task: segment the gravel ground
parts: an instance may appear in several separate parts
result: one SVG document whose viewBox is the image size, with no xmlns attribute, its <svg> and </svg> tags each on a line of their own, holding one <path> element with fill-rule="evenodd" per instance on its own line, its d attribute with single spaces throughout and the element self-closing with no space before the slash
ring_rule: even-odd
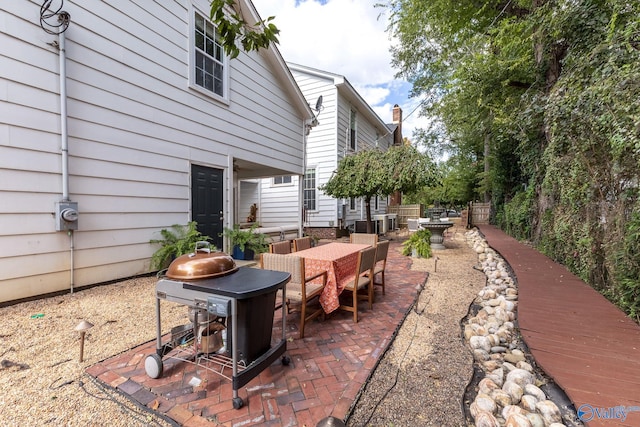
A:
<svg viewBox="0 0 640 427">
<path fill-rule="evenodd" d="M 477 264 L 477 256 L 466 243 L 463 228 L 455 228 L 453 239 L 445 241 L 446 251 L 434 251 L 434 257 L 427 259 L 415 259 L 411 268 L 429 271 L 429 277 L 416 305 L 407 317 L 390 348 L 382 359 L 356 404 L 347 423 L 348 427 L 365 426 L 445 426 L 459 427 L 467 425 L 462 408 L 462 400 L 466 387 L 473 375 L 472 356 L 462 337 L 460 322 L 466 316 L 470 304 L 487 279 L 482 272 L 472 268 Z"/>
<path fill-rule="evenodd" d="M 155 277 L 143 277 L 50 298 L 22 303 L 0 309 L 0 419 L 3 426 L 131 426 L 170 425 L 136 407 L 115 391 L 102 389 L 84 370 L 98 362 L 155 338 Z M 186 310 L 179 305 L 163 302 L 163 326 L 168 327 L 188 323 Z M 85 335 L 84 360 L 80 362 L 80 334 L 74 329 L 84 318 L 95 325 Z"/>
<path fill-rule="evenodd" d="M 171 426 L 167 420 L 138 408 L 116 391 L 103 389 L 83 371 L 93 364 L 155 338 L 155 277 L 142 277 L 55 297 L 22 303 L 0 309 L 0 419 L 2 425 L 23 426 Z M 398 426 L 413 425 L 464 426 L 465 422 L 461 407 L 461 400 L 472 373 L 472 362 L 469 350 L 462 341 L 459 322 L 466 314 L 470 303 L 485 283 L 484 275 L 472 268 L 477 262 L 476 256 L 466 243 L 463 229 L 456 229 L 453 239 L 446 242 L 448 250 L 435 252 L 436 257 L 428 259 L 415 259 L 412 268 L 430 271 L 429 278 L 416 306 L 403 323 L 393 344 L 383 358 L 357 403 L 348 422 L 348 426 Z M 162 302 L 164 334 L 172 327 L 188 323 L 186 310 L 177 304 Z M 85 318 L 95 325 L 85 334 L 84 361 L 80 362 L 80 334 L 73 329 Z"/>
</svg>

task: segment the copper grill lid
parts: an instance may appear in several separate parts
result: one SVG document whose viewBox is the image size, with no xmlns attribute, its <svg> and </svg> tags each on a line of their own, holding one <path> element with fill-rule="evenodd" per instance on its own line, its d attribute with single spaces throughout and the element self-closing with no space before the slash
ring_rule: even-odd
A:
<svg viewBox="0 0 640 427">
<path fill-rule="evenodd" d="M 197 242 L 195 251 L 177 258 L 171 263 L 166 273 L 167 278 L 179 280 L 195 280 L 204 279 L 222 276 L 233 273 L 238 270 L 233 258 L 224 252 L 211 252 L 208 247 L 204 248 L 200 244 L 205 242 Z"/>
</svg>

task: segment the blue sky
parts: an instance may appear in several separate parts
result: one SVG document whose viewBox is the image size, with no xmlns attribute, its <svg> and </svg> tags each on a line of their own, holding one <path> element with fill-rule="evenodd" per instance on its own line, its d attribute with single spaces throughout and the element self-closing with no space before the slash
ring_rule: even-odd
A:
<svg viewBox="0 0 640 427">
<path fill-rule="evenodd" d="M 403 109 L 403 136 L 411 138 L 413 129 L 428 126 L 427 118 L 419 117 L 417 111 L 413 113 L 420 100 L 407 98 L 411 85 L 405 81 L 395 79 L 396 72 L 391 66 L 390 46 L 393 42 L 386 31 L 388 23 L 385 9 L 373 7 L 378 0 L 253 0 L 254 5 L 263 19 L 275 15 L 274 23 L 280 30 L 278 49 L 286 61 L 312 67 L 345 76 L 384 122 L 392 122 L 392 105 L 397 104 Z"/>
</svg>

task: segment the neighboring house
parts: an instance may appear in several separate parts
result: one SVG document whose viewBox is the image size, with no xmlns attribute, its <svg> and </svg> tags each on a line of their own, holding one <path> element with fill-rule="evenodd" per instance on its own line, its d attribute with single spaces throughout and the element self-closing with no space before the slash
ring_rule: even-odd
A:
<svg viewBox="0 0 640 427">
<path fill-rule="evenodd" d="M 42 25 L 54 34 L 41 29 L 40 12 L 43 1 L 4 1 L 0 7 L 0 275 L 0 303 L 106 282 L 150 272 L 150 257 L 157 248 L 148 242 L 168 226 L 198 220 L 200 231 L 214 238 L 219 249 L 224 245 L 218 233 L 242 219 L 238 211 L 239 180 L 304 173 L 304 138 L 315 117 L 276 47 L 241 55 L 230 61 L 216 41 L 214 28 L 209 21 L 209 0 L 88 2 L 66 0 L 62 9 L 70 14 L 69 27 L 60 36 L 54 33 L 60 29 Z M 249 0 L 238 1 L 247 22 L 260 19 Z M 59 24 L 57 15 L 48 21 Z"/>
<path fill-rule="evenodd" d="M 401 144 L 401 109 L 396 105 L 393 112 L 394 124 L 385 124 L 357 92 L 344 76 L 295 64 L 287 64 L 309 104 L 313 106 L 319 124 L 313 128 L 307 139 L 306 154 L 306 171 L 304 176 L 278 176 L 261 180 L 258 199 L 254 200 L 260 206 L 258 220 L 264 227 L 284 226 L 296 222 L 299 215 L 304 217 L 305 233 L 325 238 L 331 238 L 342 234 L 347 230 L 355 231 L 357 221 L 366 219 L 364 199 L 336 199 L 323 193 L 319 188 L 328 181 L 341 159 L 358 151 L 376 147 L 385 150 L 394 144 Z M 376 197 L 371 200 L 371 215 L 385 215 L 390 197 Z M 298 192 L 300 179 L 304 179 L 302 194 Z M 256 182 L 246 185 L 258 186 Z"/>
</svg>

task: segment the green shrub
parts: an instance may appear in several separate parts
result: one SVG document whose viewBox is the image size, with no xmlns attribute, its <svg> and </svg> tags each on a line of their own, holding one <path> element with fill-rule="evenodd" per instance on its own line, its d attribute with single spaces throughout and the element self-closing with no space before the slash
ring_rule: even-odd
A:
<svg viewBox="0 0 640 427">
<path fill-rule="evenodd" d="M 417 231 L 410 235 L 410 236 L 403 244 L 403 248 L 402 255 L 412 255 L 414 248 L 418 255 L 424 258 L 431 258 L 431 247 L 430 242 L 431 232 L 427 229 L 422 228 Z"/>
<path fill-rule="evenodd" d="M 202 235 L 197 229 L 197 224 L 194 220 L 185 225 L 175 224 L 169 228 L 160 230 L 162 238 L 149 240 L 151 244 L 159 244 L 160 248 L 152 255 L 151 262 L 151 268 L 157 270 L 166 268 L 171 261 L 180 256 L 194 251 L 196 242 L 201 241 L 211 241 L 211 237 Z"/>
<path fill-rule="evenodd" d="M 259 223 L 255 223 L 249 228 L 242 229 L 238 224 L 234 225 L 232 229 L 225 227 L 224 232 L 221 234 L 229 239 L 232 247 L 237 246 L 243 252 L 247 249 L 254 251 L 256 253 L 266 252 L 268 246 L 265 235 L 260 233 L 255 232 L 255 229 L 259 227 Z"/>
</svg>

